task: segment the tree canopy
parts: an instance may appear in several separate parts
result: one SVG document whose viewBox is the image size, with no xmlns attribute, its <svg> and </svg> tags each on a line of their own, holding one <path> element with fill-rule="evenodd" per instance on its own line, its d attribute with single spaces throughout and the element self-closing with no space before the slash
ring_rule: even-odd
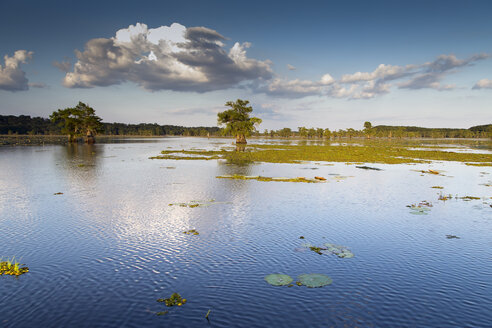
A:
<svg viewBox="0 0 492 328">
<path fill-rule="evenodd" d="M 262 121 L 260 118 L 254 117 L 250 117 L 250 113 L 254 110 L 251 106 L 248 106 L 249 102 L 248 100 L 237 99 L 236 102 L 229 101 L 224 105 L 230 107 L 228 110 L 218 113 L 218 126 L 225 125 L 223 130 L 224 134 L 234 135 L 236 138 L 236 143 L 241 144 L 246 144 L 246 136 L 250 135 Z"/>
<path fill-rule="evenodd" d="M 95 110 L 82 102 L 80 102 L 74 107 L 70 108 L 60 109 L 52 113 L 50 116 L 51 121 L 58 124 L 61 128 L 61 132 L 69 136 L 69 141 L 73 142 L 77 138 L 85 135 L 87 138 L 86 142 L 93 142 L 94 135 L 102 129 L 101 118 L 95 115 Z"/>
</svg>

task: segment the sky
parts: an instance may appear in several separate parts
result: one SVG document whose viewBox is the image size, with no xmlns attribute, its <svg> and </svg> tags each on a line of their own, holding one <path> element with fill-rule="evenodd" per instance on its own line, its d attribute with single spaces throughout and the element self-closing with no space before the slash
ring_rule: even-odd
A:
<svg viewBox="0 0 492 328">
<path fill-rule="evenodd" d="M 492 1 L 422 1 L 418 0 L 406 1 L 243 1 L 78 1 L 17 1 L 2 2 L 0 16 L 0 114 L 48 117 L 55 110 L 74 106 L 80 101 L 90 105 L 105 122 L 173 124 L 187 126 L 216 126 L 218 112 L 225 110 L 224 104 L 229 100 L 248 99 L 253 107 L 253 115 L 263 120 L 259 130 L 302 126 L 334 129 L 361 128 L 366 120 L 375 125 L 401 125 L 466 128 L 471 126 L 492 123 Z"/>
</svg>

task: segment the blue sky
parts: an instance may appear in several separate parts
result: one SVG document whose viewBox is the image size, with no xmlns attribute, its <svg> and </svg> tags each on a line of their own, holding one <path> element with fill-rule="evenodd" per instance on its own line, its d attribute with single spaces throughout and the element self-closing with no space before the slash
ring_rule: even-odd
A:
<svg viewBox="0 0 492 328">
<path fill-rule="evenodd" d="M 182 1 L 178 2 L 164 1 L 90 1 L 71 3 L 64 1 L 17 1 L 2 4 L 0 34 L 0 114 L 47 116 L 54 110 L 75 105 L 79 100 L 90 104 L 104 121 L 133 123 L 146 122 L 183 125 L 216 125 L 216 113 L 224 109 L 224 102 L 239 98 L 251 100 L 256 115 L 263 119 L 260 129 L 275 129 L 286 127 L 361 128 L 364 121 L 369 120 L 374 124 L 414 125 L 432 127 L 465 127 L 492 122 L 492 1 L 306 1 L 289 3 L 284 1 Z"/>
</svg>

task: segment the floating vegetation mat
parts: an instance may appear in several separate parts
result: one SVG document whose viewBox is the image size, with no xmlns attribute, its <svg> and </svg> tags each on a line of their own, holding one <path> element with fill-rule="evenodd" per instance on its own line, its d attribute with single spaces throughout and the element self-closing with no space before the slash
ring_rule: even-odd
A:
<svg viewBox="0 0 492 328">
<path fill-rule="evenodd" d="M 173 293 L 169 298 L 163 299 L 161 298 L 156 300 L 158 301 L 156 302 L 165 303 L 166 307 L 181 306 L 187 302 L 187 299 L 180 297 L 182 296 L 178 293 Z"/>
<path fill-rule="evenodd" d="M 326 252 L 322 252 L 324 253 L 328 252 L 329 253 L 337 256 L 340 258 L 352 258 L 355 256 L 346 246 L 338 245 L 330 243 L 323 244 L 327 247 Z"/>
<path fill-rule="evenodd" d="M 307 287 L 312 288 L 317 288 L 332 284 L 333 280 L 328 276 L 323 274 L 318 274 L 314 273 L 316 274 L 303 274 L 298 276 L 297 279 L 299 283 Z"/>
<path fill-rule="evenodd" d="M 189 235 L 199 235 L 199 232 L 197 230 L 193 229 L 187 231 L 185 231 L 182 233 Z"/>
<path fill-rule="evenodd" d="M 367 170 L 373 170 L 380 171 L 383 169 L 373 167 L 365 166 L 356 166 L 356 168 Z"/>
<path fill-rule="evenodd" d="M 446 238 L 449 239 L 459 239 L 461 238 L 455 235 L 446 235 Z"/>
<path fill-rule="evenodd" d="M 0 275 L 6 275 L 19 276 L 28 272 L 29 272 L 29 268 L 27 267 L 23 267 L 24 264 L 21 264 L 15 261 L 15 259 L 10 260 L 10 259 L 5 260 L 7 261 L 1 261 L 0 259 Z"/>
<path fill-rule="evenodd" d="M 313 179 L 308 179 L 304 177 L 289 178 L 285 177 L 271 177 L 255 176 L 233 175 L 224 175 L 220 176 L 216 176 L 216 178 L 224 179 L 247 180 L 254 180 L 266 182 L 276 181 L 277 182 L 295 182 L 314 183 L 318 183 L 322 182 L 327 179 L 320 177 L 316 177 Z"/>
<path fill-rule="evenodd" d="M 444 194 L 440 194 L 438 200 L 445 201 L 452 199 L 460 199 L 464 201 L 468 201 L 477 200 L 486 199 L 485 197 L 469 196 L 454 196 L 450 194 L 446 195 Z"/>
<path fill-rule="evenodd" d="M 436 151 L 429 151 L 412 149 L 405 145 L 388 142 L 367 142 L 363 145 L 348 144 L 338 145 L 290 145 L 268 144 L 248 144 L 245 151 L 225 150 L 227 149 L 205 151 L 201 150 L 163 150 L 159 156 L 151 157 L 153 159 L 194 160 L 204 160 L 223 159 L 231 163 L 245 163 L 257 162 L 310 164 L 310 162 L 334 162 L 399 164 L 406 163 L 429 163 L 433 160 L 444 161 L 456 161 L 483 166 L 492 166 L 489 154 L 460 153 Z M 424 171 L 423 173 L 436 174 L 429 171 Z"/>
<path fill-rule="evenodd" d="M 410 214 L 419 215 L 425 215 L 429 214 L 426 212 L 430 211 L 430 208 L 433 207 L 432 203 L 431 203 L 427 201 L 423 201 L 418 204 L 415 204 L 407 205 L 408 208 L 410 208 Z"/>
<path fill-rule="evenodd" d="M 430 188 L 437 189 L 442 189 L 445 187 L 439 186 L 433 186 Z"/>
<path fill-rule="evenodd" d="M 332 254 L 337 256 L 340 258 L 352 258 L 355 256 L 346 246 L 338 245 L 330 243 L 324 243 L 324 247 L 320 247 L 312 245 L 308 243 L 304 243 L 299 247 L 294 250 L 298 252 L 303 252 L 307 250 L 310 250 L 320 255 L 327 255 Z"/>
<path fill-rule="evenodd" d="M 227 202 L 217 202 L 213 199 L 209 199 L 211 200 L 200 201 L 202 200 L 193 200 L 187 203 L 171 203 L 167 205 L 172 206 L 187 207 L 191 208 L 200 207 L 205 207 L 209 206 L 213 204 L 218 204 L 229 203 Z"/>
<path fill-rule="evenodd" d="M 492 166 L 492 163 L 488 162 L 490 163 L 483 162 L 485 163 L 465 163 L 465 165 L 470 166 Z"/>
<path fill-rule="evenodd" d="M 293 278 L 288 275 L 282 274 L 271 274 L 264 277 L 265 281 L 271 285 L 276 286 L 282 286 L 291 284 L 293 280 Z"/>
</svg>

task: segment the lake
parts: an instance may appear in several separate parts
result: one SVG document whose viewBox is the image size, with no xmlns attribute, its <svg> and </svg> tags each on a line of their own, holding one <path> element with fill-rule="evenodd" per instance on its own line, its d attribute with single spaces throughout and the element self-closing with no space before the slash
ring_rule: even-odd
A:
<svg viewBox="0 0 492 328">
<path fill-rule="evenodd" d="M 0 147 L 0 256 L 16 258 L 30 268 L 28 273 L 18 277 L 0 276 L 0 327 L 491 327 L 492 318 L 492 166 L 475 167 L 456 162 L 434 162 L 430 164 L 366 164 L 383 170 L 364 170 L 345 163 L 318 163 L 281 164 L 263 163 L 236 165 L 220 160 L 149 160 L 163 150 L 200 149 L 217 150 L 224 146 L 233 147 L 230 139 L 172 138 L 141 139 L 133 138 L 114 143 L 60 146 Z M 235 174 L 249 176 L 327 178 L 323 183 L 307 183 L 222 179 L 215 177 Z M 296 277 L 307 273 L 321 273 L 333 278 L 332 284 L 318 289 L 295 285 Z M 344 245 L 356 255 L 352 258 L 340 258 L 332 254 L 316 254 L 303 243 L 322 247 L 326 243 Z M 272 286 L 263 279 L 272 272 L 285 274 L 294 278 L 294 286 Z M 175 292 L 187 299 L 187 304 L 168 308 L 155 300 L 168 297 Z M 417 213 L 407 206 L 425 201 L 432 205 Z M 440 175 L 421 173 L 430 169 L 439 171 Z M 195 228 L 200 235 L 183 234 Z M 271 143 L 271 140 L 255 140 L 250 143 Z M 445 201 L 438 199 L 444 195 L 454 196 Z M 155 315 L 168 309 L 168 314 Z"/>
</svg>

